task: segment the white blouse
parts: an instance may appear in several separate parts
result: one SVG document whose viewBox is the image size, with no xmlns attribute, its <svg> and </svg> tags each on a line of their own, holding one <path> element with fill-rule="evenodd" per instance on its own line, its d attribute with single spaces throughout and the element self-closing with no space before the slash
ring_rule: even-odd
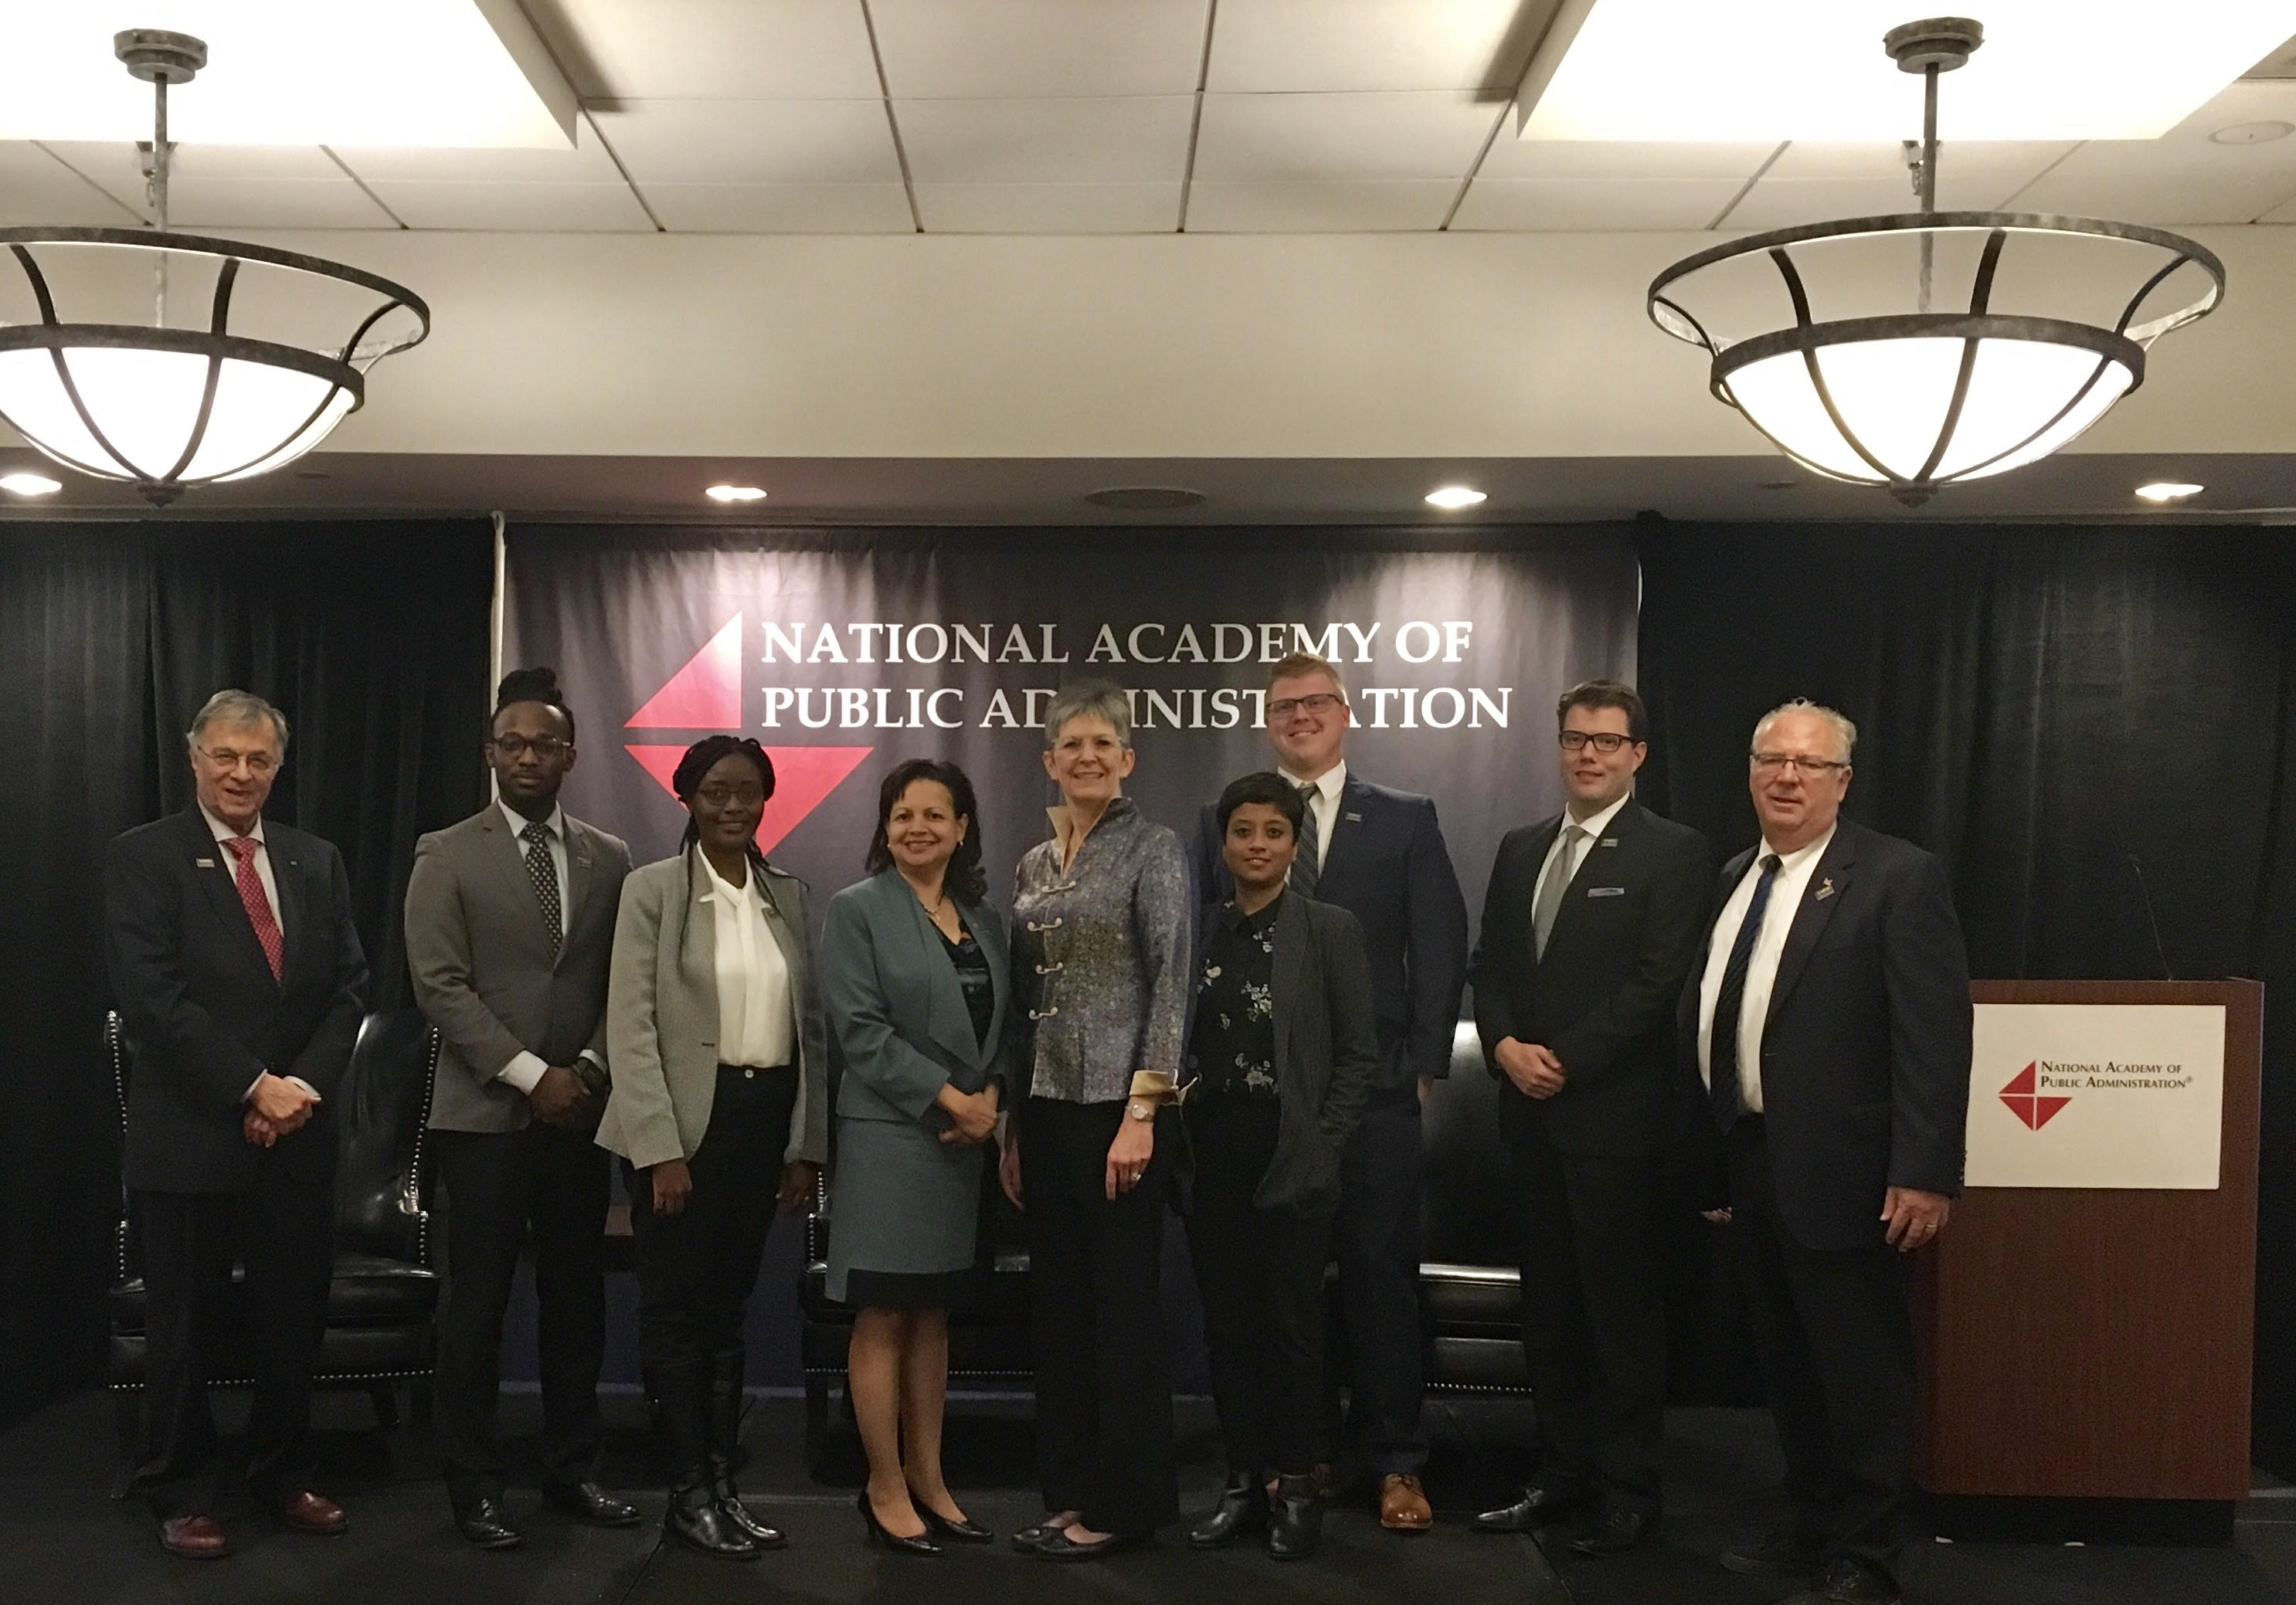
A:
<svg viewBox="0 0 2296 1605">
<path fill-rule="evenodd" d="M 769 928 L 764 896 L 753 864 L 742 888 L 736 888 L 718 875 L 705 856 L 696 853 L 710 883 L 716 943 L 716 975 L 720 1014 L 719 1063 L 768 1069 L 794 1063 L 794 1021 L 790 978 L 781 946 Z"/>
</svg>

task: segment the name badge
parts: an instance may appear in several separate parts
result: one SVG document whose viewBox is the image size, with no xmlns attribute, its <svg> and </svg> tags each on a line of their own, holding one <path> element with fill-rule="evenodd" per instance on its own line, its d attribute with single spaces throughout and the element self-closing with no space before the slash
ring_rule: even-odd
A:
<svg viewBox="0 0 2296 1605">
<path fill-rule="evenodd" d="M 1835 887 L 1828 877 L 1812 895 L 1812 901 L 1823 901 L 1834 894 Z"/>
<path fill-rule="evenodd" d="M 1586 895 L 1591 898 L 1621 896 L 1625 895 L 1627 888 L 1620 887 L 1591 887 Z"/>
</svg>

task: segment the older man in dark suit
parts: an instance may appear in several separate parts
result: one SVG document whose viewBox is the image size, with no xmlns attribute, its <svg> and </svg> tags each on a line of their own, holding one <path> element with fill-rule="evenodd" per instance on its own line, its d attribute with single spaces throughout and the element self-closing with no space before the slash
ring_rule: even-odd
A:
<svg viewBox="0 0 2296 1605">
<path fill-rule="evenodd" d="M 338 1134 L 329 1101 L 348 1066 L 369 979 L 340 856 L 327 841 L 261 817 L 287 747 L 285 717 L 246 691 L 222 690 L 208 700 L 187 733 L 197 806 L 114 839 L 104 870 L 107 968 L 132 1051 L 124 1175 L 140 1237 L 148 1302 L 144 1443 L 134 1481 L 160 1517 L 163 1546 L 185 1559 L 221 1558 L 231 1542 L 213 1514 L 216 1437 L 202 1366 L 238 1261 L 242 1264 L 256 1388 L 249 1430 L 249 1478 L 258 1501 L 301 1533 L 338 1534 L 348 1526 L 342 1509 L 306 1484 L 308 1403 L 332 1271 L 332 1189 Z"/>
<path fill-rule="evenodd" d="M 1749 781 L 1763 841 L 1725 866 L 1702 963 L 1680 1002 L 1681 1044 L 1727 1150 L 1729 1220 L 1760 1363 L 1784 1454 L 1794 1526 L 1723 1556 L 1731 1570 L 1808 1579 L 1797 1605 L 1896 1605 L 1901 1520 L 1910 1489 L 1918 1381 L 1901 1257 L 1935 1241 L 1962 1183 L 1972 1021 L 1965 949 L 1947 879 L 1938 859 L 1909 843 L 1838 817 L 1849 782 L 1856 728 L 1837 711 L 1797 700 L 1766 714 L 1754 729 Z"/>
<path fill-rule="evenodd" d="M 1266 726 L 1283 776 L 1301 790 L 1306 808 L 1291 888 L 1356 914 L 1366 946 L 1382 1065 L 1342 1158 L 1341 1201 L 1332 1231 L 1344 1322 L 1343 1346 L 1352 1387 L 1344 1443 L 1374 1482 L 1380 1521 L 1390 1532 L 1427 1532 L 1433 1519 L 1419 1478 L 1428 1451 L 1419 1423 L 1424 1388 L 1419 1270 L 1422 1175 L 1420 1105 L 1431 1081 L 1447 1076 L 1465 976 L 1469 937 L 1464 903 L 1431 798 L 1374 784 L 1349 772 L 1343 749 L 1352 718 L 1338 667 L 1318 655 L 1299 652 L 1274 665 L 1266 701 Z M 1232 896 L 1215 809 L 1207 804 L 1199 823 L 1193 853 L 1200 896 L 1215 904 Z"/>
<path fill-rule="evenodd" d="M 544 1425 L 540 1455 L 545 1498 L 580 1523 L 611 1527 L 636 1525 L 637 1508 L 601 1490 L 593 1478 L 600 1433 L 597 1386 L 603 1355 L 603 1228 L 611 1195 L 610 1157 L 592 1141 L 607 1084 L 604 1020 L 609 961 L 628 852 L 622 840 L 566 815 L 557 798 L 577 757 L 574 721 L 550 669 L 515 670 L 502 681 L 486 747 L 500 797 L 471 818 L 420 839 L 405 910 L 407 954 L 418 1003 L 443 1036 L 430 1126 L 447 1200 L 447 1273 L 438 1372 L 439 1428 L 448 1494 L 461 1536 L 482 1549 L 510 1548 L 522 1540 L 504 1506 L 503 1459 L 494 1434 L 503 1321 L 522 1244 L 534 1250 Z"/>
<path fill-rule="evenodd" d="M 1558 751 L 1567 805 L 1562 814 L 1509 833 L 1497 853 L 1471 976 L 1479 1036 L 1500 1089 L 1500 1120 L 1512 1158 L 1523 1232 L 1522 1339 L 1541 1427 L 1544 1459 L 1519 1502 L 1476 1518 L 1481 1530 L 1524 1532 L 1585 1508 L 1593 1518 L 1572 1546 L 1587 1554 L 1615 1554 L 1641 1542 L 1657 1514 L 1666 1348 L 1660 1216 L 1666 1147 L 1679 1131 L 1674 1016 L 1708 908 L 1714 866 L 1704 838 L 1641 807 L 1630 790 L 1646 753 L 1643 700 L 1621 682 L 1597 679 L 1571 688 L 1558 702 Z"/>
</svg>

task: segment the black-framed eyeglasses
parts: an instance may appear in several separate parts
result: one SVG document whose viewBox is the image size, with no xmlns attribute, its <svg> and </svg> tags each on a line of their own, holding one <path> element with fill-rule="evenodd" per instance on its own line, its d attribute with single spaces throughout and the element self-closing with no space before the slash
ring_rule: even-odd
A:
<svg viewBox="0 0 2296 1605">
<path fill-rule="evenodd" d="M 529 738 L 513 733 L 490 737 L 489 745 L 504 758 L 514 761 L 530 749 L 537 757 L 545 761 L 556 757 L 570 748 L 571 743 L 556 736 L 545 735 Z"/>
<path fill-rule="evenodd" d="M 1756 771 L 1766 774 L 1775 774 L 1782 770 L 1791 769 L 1799 773 L 1816 775 L 1834 771 L 1847 771 L 1852 766 L 1849 762 L 1774 752 L 1754 751 L 1750 756 L 1751 766 Z"/>
<path fill-rule="evenodd" d="M 1607 756 L 1614 754 L 1635 741 L 1632 736 L 1611 732 L 1593 733 L 1566 729 L 1559 733 L 1559 742 L 1563 750 L 1576 752 L 1592 745 L 1598 753 Z"/>
<path fill-rule="evenodd" d="M 763 788 L 754 785 L 744 787 L 711 784 L 700 787 L 695 794 L 699 800 L 713 807 L 720 808 L 731 806 L 761 806 L 766 799 Z"/>
<path fill-rule="evenodd" d="M 1341 697 L 1332 693 L 1313 693 L 1300 697 L 1280 699 L 1268 702 L 1266 713 L 1270 720 L 1290 717 L 1294 713 L 1304 712 L 1313 716 L 1319 716 L 1342 702 Z"/>
</svg>

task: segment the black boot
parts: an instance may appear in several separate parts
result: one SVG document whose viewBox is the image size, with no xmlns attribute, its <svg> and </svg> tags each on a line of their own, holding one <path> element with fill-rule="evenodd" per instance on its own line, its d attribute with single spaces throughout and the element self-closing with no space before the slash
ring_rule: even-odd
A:
<svg viewBox="0 0 2296 1605">
<path fill-rule="evenodd" d="M 1276 1560 L 1300 1560 L 1313 1554 L 1319 1546 L 1324 1503 L 1316 1492 L 1316 1479 L 1310 1475 L 1279 1477 L 1270 1508 L 1266 1552 Z"/>
<path fill-rule="evenodd" d="M 743 1504 L 734 1480 L 734 1464 L 743 1400 L 745 1352 L 738 1347 L 711 1355 L 708 1397 L 709 1481 L 714 1503 L 721 1516 L 761 1549 L 780 1549 L 787 1544 L 784 1533 L 755 1519 Z"/>
<path fill-rule="evenodd" d="M 1207 1550 L 1224 1546 L 1241 1535 L 1264 1527 L 1268 1518 L 1264 1478 L 1252 1474 L 1232 1472 L 1214 1511 L 1189 1530 L 1186 1542 L 1193 1548 Z"/>
<path fill-rule="evenodd" d="M 709 1439 L 708 1382 L 699 1362 L 656 1367 L 648 1373 L 647 1388 L 656 1402 L 668 1467 L 668 1502 L 664 1522 L 667 1535 L 703 1552 L 730 1560 L 756 1560 L 760 1552 L 756 1541 L 718 1511 L 708 1467 Z"/>
</svg>

